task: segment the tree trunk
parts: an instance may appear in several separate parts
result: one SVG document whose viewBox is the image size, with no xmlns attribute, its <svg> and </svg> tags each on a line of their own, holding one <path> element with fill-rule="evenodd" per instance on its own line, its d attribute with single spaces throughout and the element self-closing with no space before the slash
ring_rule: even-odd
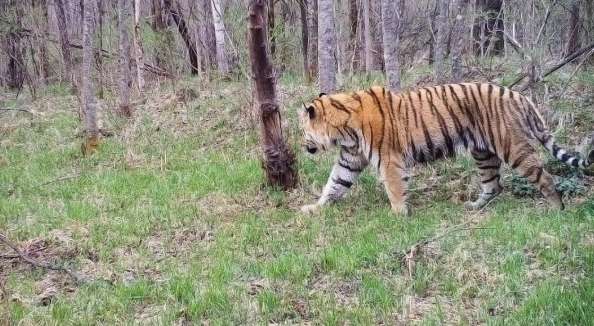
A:
<svg viewBox="0 0 594 326">
<path fill-rule="evenodd" d="M 226 36 L 226 32 L 224 22 L 224 17 L 221 5 L 220 0 L 212 0 L 212 12 L 213 22 L 215 34 L 216 50 L 216 54 L 217 64 L 219 72 L 223 75 L 227 75 L 229 72 L 229 66 L 227 58 L 225 40 Z"/>
<path fill-rule="evenodd" d="M 371 18 L 370 26 L 371 26 L 373 62 L 374 67 L 373 69 L 377 71 L 383 71 L 384 67 L 383 42 L 383 35 L 381 7 L 381 0 L 371 0 L 370 13 Z"/>
<path fill-rule="evenodd" d="M 144 97 L 145 83 L 144 76 L 142 68 L 144 67 L 144 52 L 141 40 L 140 14 L 141 12 L 141 0 L 134 0 L 134 47 L 136 66 L 136 70 L 137 84 L 141 97 Z"/>
<path fill-rule="evenodd" d="M 448 19 L 449 3 L 448 5 L 449 0 L 439 0 L 438 6 L 439 10 L 437 21 L 437 29 L 435 37 L 434 60 L 434 69 L 435 79 L 442 82 L 446 73 L 445 64 L 445 56 L 447 43 Z"/>
<path fill-rule="evenodd" d="M 309 43 L 309 74 L 313 80 L 318 76 L 318 0 L 303 0 L 309 3 L 308 10 L 308 22 L 309 34 L 308 32 L 310 38 Z"/>
<path fill-rule="evenodd" d="M 50 67 L 48 55 L 47 50 L 47 42 L 46 38 L 42 34 L 39 38 L 39 54 L 41 62 L 41 66 L 42 78 L 45 85 L 49 84 L 50 71 Z M 42 26 L 46 29 L 39 32 L 44 32 L 48 30 L 49 26 L 48 4 L 46 0 L 42 0 L 39 4 L 41 6 L 43 18 Z"/>
<path fill-rule="evenodd" d="M 373 44 L 371 23 L 370 2 L 372 0 L 362 0 L 363 6 L 363 17 L 364 25 L 363 23 L 364 35 L 363 33 L 364 43 L 365 71 L 369 73 L 374 70 L 373 57 Z"/>
<path fill-rule="evenodd" d="M 337 70 L 336 53 L 336 36 L 333 0 L 318 0 L 318 24 L 319 32 L 318 30 L 319 42 L 318 47 L 319 51 L 318 55 L 319 83 L 320 91 L 324 93 L 329 93 L 334 92 L 337 88 L 336 74 Z"/>
<path fill-rule="evenodd" d="M 570 8 L 569 26 L 568 33 L 568 39 L 566 47 L 566 56 L 570 55 L 577 51 L 581 47 L 580 40 L 581 27 L 580 20 L 580 0 L 572 0 Z"/>
<path fill-rule="evenodd" d="M 98 24 L 98 34 L 99 44 L 98 49 L 95 50 L 96 61 L 98 70 L 98 85 L 99 83 L 98 97 L 103 100 L 104 96 L 104 80 L 103 61 L 103 57 L 101 54 L 101 49 L 103 49 L 103 27 L 104 5 L 104 0 L 97 0 L 97 4 L 98 8 L 97 12 L 98 16 L 97 18 Z"/>
<path fill-rule="evenodd" d="M 261 144 L 264 156 L 263 165 L 269 185 L 281 187 L 285 190 L 294 188 L 298 181 L 298 177 L 295 156 L 287 145 L 283 136 L 279 106 L 276 97 L 275 76 L 271 62 L 268 54 L 267 43 L 265 11 L 266 5 L 265 0 L 250 0 L 249 11 L 249 49 L 252 71 L 255 81 L 255 92 L 261 120 Z"/>
<path fill-rule="evenodd" d="M 165 0 L 164 3 L 165 7 L 169 12 L 173 20 L 177 26 L 181 37 L 185 44 L 188 51 L 188 55 L 190 62 L 191 70 L 191 74 L 195 75 L 199 74 L 199 65 L 197 53 L 194 42 L 190 33 L 189 32 L 186 21 L 183 16 L 181 8 L 178 2 L 174 0 L 173 3 L 169 0 Z"/>
<path fill-rule="evenodd" d="M 270 52 L 273 59 L 275 58 L 276 50 L 276 45 L 275 22 L 275 15 L 274 0 L 270 0 L 268 1 L 267 10 L 268 34 L 270 38 Z M 313 0 L 316 1 L 318 0 Z"/>
<path fill-rule="evenodd" d="M 303 64 L 303 68 L 304 78 L 308 83 L 311 82 L 311 76 L 309 73 L 308 65 L 309 65 L 308 51 L 309 49 L 309 39 L 307 19 L 307 10 L 308 12 L 307 4 L 307 0 L 302 0 L 299 2 L 300 10 L 301 32 L 302 50 Z"/>
<path fill-rule="evenodd" d="M 118 31 L 119 65 L 119 114 L 124 117 L 131 117 L 132 113 L 130 105 L 131 72 L 130 65 L 130 52 L 129 31 L 130 13 L 129 8 L 130 2 L 127 0 L 117 0 L 117 4 L 118 8 L 117 13 Z"/>
<path fill-rule="evenodd" d="M 467 0 L 455 0 L 454 4 L 454 8 L 456 16 L 452 28 L 453 42 L 451 54 L 452 54 L 452 78 L 454 82 L 460 82 L 463 76 L 462 61 L 462 54 L 464 47 L 465 38 L 464 27 L 464 17 L 466 13 Z"/>
<path fill-rule="evenodd" d="M 355 71 L 359 69 L 360 61 L 360 47 L 358 35 L 359 17 L 359 7 L 357 4 L 357 0 L 350 0 L 349 3 L 349 51 L 352 56 L 351 65 L 352 70 Z"/>
<path fill-rule="evenodd" d="M 71 85 L 73 89 L 76 89 L 76 80 L 75 80 L 70 50 L 69 45 L 69 40 L 65 8 L 64 3 L 65 0 L 54 0 L 59 35 L 61 48 L 62 56 L 64 63 L 64 70 L 65 76 L 68 81 Z"/>
<path fill-rule="evenodd" d="M 93 46 L 94 33 L 93 18 L 93 14 L 94 0 L 84 0 L 83 41 L 83 56 L 81 70 L 81 90 L 82 110 L 84 114 L 85 129 L 86 135 L 86 140 L 82 148 L 84 154 L 92 154 L 97 148 L 99 140 L 99 129 L 97 119 L 97 106 L 94 92 L 94 88 L 92 78 L 92 64 L 94 59 Z"/>
<path fill-rule="evenodd" d="M 8 57 L 6 72 L 7 86 L 12 89 L 20 89 L 22 86 L 25 78 L 24 67 L 24 55 L 20 36 L 15 32 L 10 32 L 5 35 L 5 48 L 4 52 L 7 53 Z"/>
<path fill-rule="evenodd" d="M 382 20 L 383 34 L 384 54 L 385 70 L 389 88 L 394 91 L 398 91 L 401 87 L 400 74 L 399 49 L 400 43 L 400 34 L 401 8 L 402 1 L 396 0 L 396 4 L 393 0 L 382 0 Z"/>
<path fill-rule="evenodd" d="M 208 62 L 207 67 L 215 67 L 217 58 L 216 55 L 216 44 L 213 20 L 212 11 L 212 5 L 211 0 L 199 0 L 202 5 L 201 12 L 201 21 L 199 22 L 200 34 L 200 38 L 202 41 L 202 52 L 206 57 L 203 59 Z"/>
</svg>

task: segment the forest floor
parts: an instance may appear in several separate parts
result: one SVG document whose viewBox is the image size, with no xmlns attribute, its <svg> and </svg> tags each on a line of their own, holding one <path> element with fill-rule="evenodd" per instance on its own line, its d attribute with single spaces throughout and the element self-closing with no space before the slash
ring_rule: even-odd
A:
<svg viewBox="0 0 594 326">
<path fill-rule="evenodd" d="M 36 101 L 2 92 L 3 107 L 30 111 L 0 111 L 0 230 L 28 256 L 72 269 L 80 280 L 78 284 L 65 272 L 34 268 L 17 257 L 8 247 L 0 244 L 0 324 L 215 324 L 385 324 L 408 323 L 433 324 L 589 324 L 594 316 L 594 178 L 552 162 L 547 163 L 566 192 L 566 211 L 549 211 L 541 196 L 522 179 L 508 172 L 503 180 L 507 191 L 481 212 L 466 212 L 461 203 L 477 193 L 478 183 L 472 160 L 465 156 L 416 168 L 411 188 L 414 216 L 407 218 L 393 216 L 385 194 L 372 173 L 366 172 L 345 200 L 309 217 L 298 212 L 299 205 L 313 202 L 327 178 L 335 153 L 310 156 L 301 151 L 295 112 L 317 93 L 314 85 L 304 86 L 299 80 L 286 77 L 281 80 L 279 90 L 288 137 L 298 156 L 301 186 L 288 194 L 264 187 L 259 158 L 258 129 L 251 117 L 250 89 L 245 83 L 215 82 L 206 85 L 190 79 L 152 91 L 146 104 L 138 106 L 134 120 L 127 122 L 106 113 L 102 119 L 114 136 L 105 138 L 95 156 L 82 157 L 77 99 L 58 86 L 49 89 Z M 563 96 L 549 103 L 557 118 L 552 127 L 559 139 L 575 148 L 594 125 L 594 101 L 586 95 L 594 93 L 594 73 L 576 74 Z M 571 73 L 568 68 L 547 86 L 560 93 Z M 374 80 L 350 80 L 347 89 L 368 86 Z M 104 109 L 109 113 L 114 101 L 105 101 Z"/>
</svg>

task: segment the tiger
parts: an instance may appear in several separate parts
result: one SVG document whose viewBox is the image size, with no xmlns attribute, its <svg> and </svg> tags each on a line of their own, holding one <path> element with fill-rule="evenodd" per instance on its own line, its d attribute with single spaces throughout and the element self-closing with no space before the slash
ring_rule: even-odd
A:
<svg viewBox="0 0 594 326">
<path fill-rule="evenodd" d="M 501 180 L 501 167 L 504 162 L 537 187 L 552 208 L 564 209 L 562 198 L 550 173 L 546 171 L 534 145 L 538 141 L 556 158 L 573 167 L 588 168 L 594 161 L 594 149 L 584 159 L 563 149 L 558 145 L 532 101 L 518 92 L 489 83 L 460 83 L 428 87 L 397 93 L 380 86 L 358 91 L 337 93 L 330 95 L 322 93 L 298 113 L 303 136 L 303 145 L 306 151 L 312 154 L 338 147 L 339 154 L 320 197 L 315 204 L 302 206 L 301 210 L 306 213 L 316 212 L 324 205 L 341 199 L 366 167 L 371 166 L 384 186 L 394 214 L 411 215 L 411 210 L 407 202 L 411 167 L 418 163 L 427 163 L 441 158 L 454 156 L 458 152 L 469 151 L 479 170 L 480 182 L 480 192 L 476 200 L 463 203 L 467 210 L 480 210 L 503 191 Z"/>
</svg>

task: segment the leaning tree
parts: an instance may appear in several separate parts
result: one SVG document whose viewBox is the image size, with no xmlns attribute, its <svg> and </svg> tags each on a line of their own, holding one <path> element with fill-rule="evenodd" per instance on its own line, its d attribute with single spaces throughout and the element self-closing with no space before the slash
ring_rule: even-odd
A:
<svg viewBox="0 0 594 326">
<path fill-rule="evenodd" d="M 262 165 L 265 171 L 268 183 L 273 186 L 278 186 L 286 190 L 295 187 L 298 179 L 295 156 L 287 145 L 282 131 L 280 110 L 276 95 L 276 84 L 274 71 L 270 59 L 268 50 L 265 11 L 267 0 L 250 0 L 249 9 L 249 50 L 256 97 L 260 119 L 261 137 L 261 144 L 264 156 Z"/>
</svg>

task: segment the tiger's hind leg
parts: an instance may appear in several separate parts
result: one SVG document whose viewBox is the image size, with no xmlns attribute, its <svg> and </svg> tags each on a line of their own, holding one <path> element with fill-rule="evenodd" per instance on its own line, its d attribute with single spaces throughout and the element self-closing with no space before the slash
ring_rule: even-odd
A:
<svg viewBox="0 0 594 326">
<path fill-rule="evenodd" d="M 510 166 L 522 176 L 526 178 L 531 183 L 541 192 L 551 206 L 562 210 L 564 207 L 560 193 L 556 189 L 553 177 L 543 168 L 543 164 L 532 145 L 525 143 L 518 146 L 519 150 L 515 151 L 509 159 Z"/>
<path fill-rule="evenodd" d="M 482 208 L 498 195 L 502 192 L 503 188 L 500 183 L 500 175 L 501 159 L 495 154 L 489 151 L 472 150 L 471 153 L 479 170 L 481 191 L 476 201 L 469 201 L 465 203 L 465 208 L 471 210 L 477 210 Z"/>
</svg>

